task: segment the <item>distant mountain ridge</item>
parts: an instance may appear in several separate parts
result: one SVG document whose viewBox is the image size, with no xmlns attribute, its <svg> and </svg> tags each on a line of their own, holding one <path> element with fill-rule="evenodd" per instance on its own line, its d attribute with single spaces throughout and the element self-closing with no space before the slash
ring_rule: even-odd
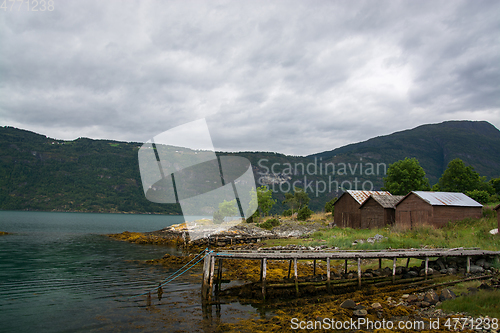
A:
<svg viewBox="0 0 500 333">
<path fill-rule="evenodd" d="M 81 138 L 71 141 L 58 140 L 28 131 L 10 127 L 0 127 L 0 210 L 15 210 L 152 213 L 181 214 L 179 204 L 155 204 L 145 199 L 139 172 L 137 153 L 142 143 Z M 294 184 L 304 187 L 306 180 L 303 174 L 287 175 L 284 171 L 287 163 L 307 166 L 315 161 L 319 163 L 350 164 L 357 167 L 359 163 L 388 165 L 406 157 L 416 157 L 426 172 L 431 184 L 435 184 L 449 162 L 455 158 L 460 158 L 483 176 L 490 178 L 500 176 L 500 131 L 486 121 L 450 121 L 439 124 L 423 125 L 410 130 L 402 131 L 308 156 L 291 156 L 270 152 L 253 152 L 219 153 L 217 155 L 234 155 L 248 158 L 252 163 L 256 181 L 276 186 Z M 358 168 L 358 174 L 347 176 L 319 174 L 307 174 L 307 181 L 322 182 L 351 180 L 358 176 L 360 181 L 369 180 L 377 190 L 382 186 L 385 174 L 367 175 Z M 310 207 L 314 210 L 322 210 L 326 201 L 337 195 L 337 190 L 311 195 Z M 274 196 L 279 200 L 271 213 L 280 213 L 285 207 L 280 204 L 285 194 L 276 192 Z M 265 175 L 275 163 L 276 174 Z"/>
<path fill-rule="evenodd" d="M 456 158 L 462 159 L 466 164 L 472 166 L 481 175 L 489 178 L 500 176 L 500 131 L 487 121 L 448 121 L 437 124 L 422 125 L 412 129 L 396 132 L 392 134 L 373 138 L 366 141 L 347 145 L 336 149 L 306 156 L 310 158 L 321 158 L 325 161 L 332 162 L 354 160 L 361 158 L 375 162 L 393 163 L 406 157 L 416 157 L 426 172 L 427 176 L 432 184 L 436 183 L 450 161 Z"/>
</svg>

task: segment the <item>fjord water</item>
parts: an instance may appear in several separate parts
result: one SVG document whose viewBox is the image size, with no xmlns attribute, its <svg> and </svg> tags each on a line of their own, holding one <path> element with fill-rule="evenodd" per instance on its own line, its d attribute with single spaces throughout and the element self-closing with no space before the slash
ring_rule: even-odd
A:
<svg viewBox="0 0 500 333">
<path fill-rule="evenodd" d="M 0 237 L 0 332 L 143 332 L 162 332 L 174 330 L 167 325 L 172 324 L 171 317 L 175 317 L 175 328 L 190 331 L 194 320 L 202 317 L 197 295 L 200 279 L 192 273 L 200 272 L 200 268 L 195 268 L 164 287 L 164 298 L 160 302 L 153 293 L 153 309 L 146 306 L 146 297 L 132 297 L 154 287 L 175 270 L 169 270 L 160 266 L 143 264 L 140 260 L 160 258 L 166 253 L 177 253 L 176 249 L 159 246 L 133 244 L 112 240 L 102 234 L 129 231 L 154 231 L 185 220 L 180 216 L 112 214 L 31 212 L 18 212 L 0 211 L 0 231 L 5 231 L 13 234 Z"/>
</svg>

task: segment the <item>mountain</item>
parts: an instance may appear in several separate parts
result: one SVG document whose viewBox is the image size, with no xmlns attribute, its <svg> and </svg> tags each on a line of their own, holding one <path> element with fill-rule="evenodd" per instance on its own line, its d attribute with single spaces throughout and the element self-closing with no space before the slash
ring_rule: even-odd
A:
<svg viewBox="0 0 500 333">
<path fill-rule="evenodd" d="M 155 204 L 145 199 L 140 176 L 137 153 L 142 143 L 82 138 L 71 141 L 56 140 L 39 134 L 11 127 L 0 127 L 0 210 L 23 210 L 181 214 L 179 204 Z M 281 204 L 285 193 L 294 186 L 305 188 L 311 198 L 310 207 L 314 210 L 322 210 L 325 202 L 346 189 L 380 189 L 388 165 L 406 157 L 417 157 L 432 185 L 436 183 L 450 160 L 459 157 L 481 174 L 489 178 L 500 176 L 500 131 L 487 122 L 451 121 L 439 124 L 425 125 L 412 129 L 374 138 L 363 142 L 352 144 L 329 151 L 307 156 L 291 156 L 270 152 L 217 153 L 220 155 L 229 155 L 246 157 L 252 162 L 253 170 L 258 186 L 265 184 L 274 190 L 274 196 L 278 201 L 271 213 L 281 212 L 285 207 Z"/>
<path fill-rule="evenodd" d="M 500 131 L 491 124 L 485 121 L 448 121 L 438 124 L 423 125 L 410 130 L 401 131 L 388 135 L 376 137 L 363 142 L 347 145 L 333 150 L 307 156 L 311 158 L 321 158 L 326 162 L 355 161 L 363 158 L 372 162 L 389 164 L 407 157 L 416 157 L 424 169 L 431 185 L 437 182 L 450 161 L 456 158 L 462 159 L 466 164 L 472 166 L 481 175 L 489 178 L 500 176 Z"/>
</svg>

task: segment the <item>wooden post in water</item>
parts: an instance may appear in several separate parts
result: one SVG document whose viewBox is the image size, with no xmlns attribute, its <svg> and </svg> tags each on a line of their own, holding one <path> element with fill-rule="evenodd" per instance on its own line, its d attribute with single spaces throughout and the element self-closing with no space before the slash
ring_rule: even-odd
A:
<svg viewBox="0 0 500 333">
<path fill-rule="evenodd" d="M 383 268 L 382 267 L 382 258 L 380 258 L 378 259 L 379 263 L 379 269 Z"/>
<path fill-rule="evenodd" d="M 425 259 L 425 277 L 426 281 L 428 277 L 428 267 L 429 259 L 427 256 Z"/>
<path fill-rule="evenodd" d="M 289 264 L 288 275 L 288 279 L 290 279 L 291 271 L 292 261 L 294 260 L 290 259 Z"/>
<path fill-rule="evenodd" d="M 210 261 L 211 255 L 207 255 L 204 259 L 203 268 L 202 287 L 202 297 L 205 301 L 208 297 L 208 293 L 209 277 L 210 265 Z"/>
<path fill-rule="evenodd" d="M 217 295 L 219 294 L 221 290 L 222 276 L 222 264 L 223 260 L 222 259 L 218 259 L 218 267 L 217 280 L 216 291 Z"/>
<path fill-rule="evenodd" d="M 210 303 L 212 296 L 213 284 L 214 278 L 215 260 L 215 256 L 210 256 L 210 266 L 209 279 L 208 290 L 207 299 Z"/>
<path fill-rule="evenodd" d="M 327 291 L 330 292 L 331 292 L 330 287 L 330 279 L 331 281 L 330 273 L 330 258 L 327 258 Z"/>
<path fill-rule="evenodd" d="M 297 258 L 294 258 L 294 277 L 295 281 L 296 295 L 299 296 L 298 278 L 297 271 Z"/>
<path fill-rule="evenodd" d="M 267 264 L 267 260 L 265 257 L 262 261 L 262 292 L 263 298 L 265 301 L 266 297 L 266 278 Z"/>
<path fill-rule="evenodd" d="M 395 256 L 393 259 L 393 267 L 392 282 L 395 283 L 396 267 L 396 260 L 397 260 Z"/>
<path fill-rule="evenodd" d="M 361 259 L 359 256 L 357 259 L 357 263 L 358 279 L 358 287 L 361 287 Z"/>
<path fill-rule="evenodd" d="M 313 262 L 313 276 L 317 275 L 316 274 L 316 259 L 314 259 Z"/>
<path fill-rule="evenodd" d="M 345 261 L 345 273 L 346 275 L 348 271 L 347 268 L 348 270 L 347 266 L 348 268 L 348 263 L 346 259 Z"/>
<path fill-rule="evenodd" d="M 264 259 L 261 259 L 260 268 L 260 280 L 258 281 L 262 282 L 263 278 L 264 264 Z"/>
<path fill-rule="evenodd" d="M 407 268 L 409 267 L 410 259 L 412 258 L 408 257 L 406 265 L 406 269 Z"/>
<path fill-rule="evenodd" d="M 466 272 L 469 273 L 470 273 L 470 269 L 471 263 L 470 265 L 471 259 L 471 258 L 472 257 L 468 256 L 466 258 Z"/>
</svg>

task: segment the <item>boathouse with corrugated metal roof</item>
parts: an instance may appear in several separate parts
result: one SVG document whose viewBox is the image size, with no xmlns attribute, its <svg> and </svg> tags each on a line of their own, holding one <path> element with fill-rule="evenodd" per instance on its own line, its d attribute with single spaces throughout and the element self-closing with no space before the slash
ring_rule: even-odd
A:
<svg viewBox="0 0 500 333">
<path fill-rule="evenodd" d="M 412 191 L 396 204 L 396 219 L 395 224 L 398 229 L 412 229 L 423 226 L 431 226 L 439 228 L 445 226 L 448 222 L 462 220 L 466 218 L 480 218 L 482 215 L 482 205 L 463 193 L 444 192 Z"/>
<path fill-rule="evenodd" d="M 374 194 L 392 196 L 388 191 L 369 191 L 349 190 L 344 192 L 334 204 L 334 222 L 338 227 L 347 228 L 345 227 L 361 229 L 361 214 L 360 207 L 370 196 Z"/>
</svg>

